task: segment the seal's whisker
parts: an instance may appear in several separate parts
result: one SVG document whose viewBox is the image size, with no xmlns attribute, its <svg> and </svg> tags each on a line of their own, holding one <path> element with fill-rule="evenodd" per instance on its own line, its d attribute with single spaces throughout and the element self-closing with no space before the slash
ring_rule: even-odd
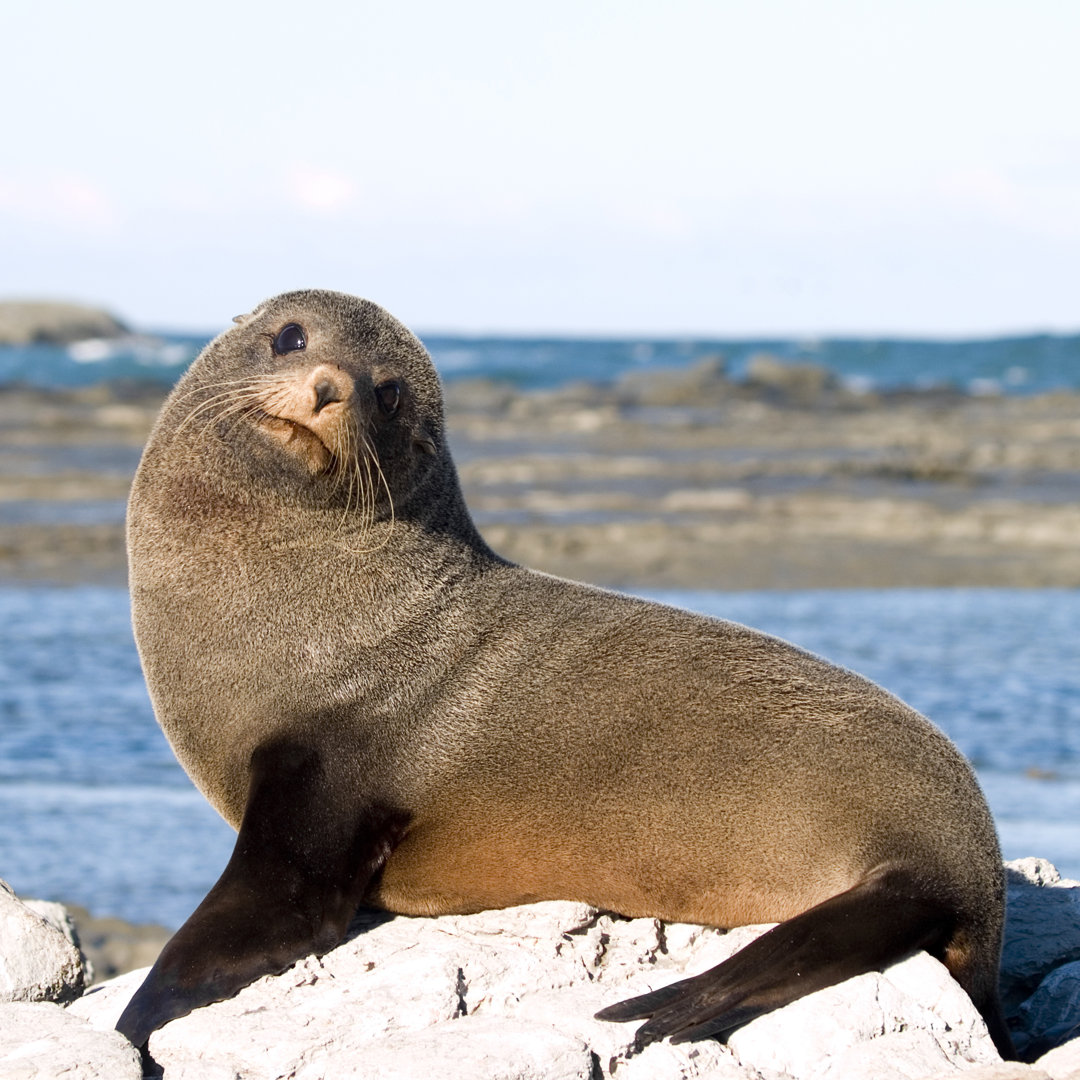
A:
<svg viewBox="0 0 1080 1080">
<path fill-rule="evenodd" d="M 189 412 L 177 426 L 176 431 L 179 432 L 199 418 L 204 413 L 223 403 L 235 399 L 238 394 L 244 392 L 239 390 L 227 390 L 212 396 L 199 404 Z"/>
<path fill-rule="evenodd" d="M 362 433 L 362 437 L 365 451 L 365 471 L 367 482 L 366 493 L 366 514 L 369 532 L 374 529 L 377 511 L 377 487 L 374 480 L 372 466 L 378 467 L 378 460 L 377 453 L 366 433 Z"/>
<path fill-rule="evenodd" d="M 371 495 L 372 490 L 371 459 L 373 451 L 362 431 L 354 430 L 351 434 L 349 453 L 349 462 L 350 483 L 347 504 L 350 511 L 355 513 L 357 537 L 361 546 L 374 526 L 374 507 Z M 362 554 L 377 549 L 360 547 L 353 549 Z M 355 491 L 355 504 L 353 501 Z"/>
<path fill-rule="evenodd" d="M 238 402 L 219 413 L 215 420 L 219 423 L 232 417 L 233 421 L 229 426 L 226 433 L 226 437 L 232 434 L 244 417 L 250 413 L 259 411 L 259 403 L 252 403 Z"/>
<path fill-rule="evenodd" d="M 252 374 L 241 378 L 199 383 L 177 396 L 177 404 L 206 391 L 239 386 L 247 386 L 266 385 L 281 381 L 282 377 L 280 373 L 272 374 Z"/>
<path fill-rule="evenodd" d="M 381 542 L 368 551 L 377 551 L 388 543 L 395 527 L 396 519 L 393 497 L 391 489 L 380 462 L 375 446 L 366 431 L 361 434 L 367 452 L 366 459 L 368 465 L 370 522 L 373 530 L 377 513 L 378 486 L 381 486 L 386 493 L 390 511 L 388 527 Z M 371 475 L 371 465 L 373 465 L 377 476 L 378 483 L 374 482 Z"/>
<path fill-rule="evenodd" d="M 357 481 L 356 470 L 351 462 L 355 454 L 354 446 L 355 444 L 353 424 L 345 424 L 341 447 L 335 459 L 337 484 L 339 489 L 347 484 L 345 495 L 345 502 L 338 528 L 344 529 L 351 511 L 354 488 Z"/>
<path fill-rule="evenodd" d="M 249 391 L 254 392 L 265 386 L 270 386 L 281 381 L 280 376 L 254 375 L 239 379 L 200 384 L 179 395 L 176 404 L 181 404 L 208 391 L 217 391 L 196 406 L 193 412 L 201 411 L 205 407 L 238 391 Z"/>
<path fill-rule="evenodd" d="M 359 432 L 362 449 L 362 459 L 365 473 L 357 475 L 360 481 L 358 489 L 358 503 L 357 507 L 360 523 L 360 535 L 362 539 L 368 535 L 373 525 L 373 508 L 371 495 L 372 489 L 371 460 L 371 452 L 364 434 Z M 357 459 L 361 460 L 361 452 L 358 448 Z"/>
<path fill-rule="evenodd" d="M 199 403 L 177 426 L 176 431 L 178 433 L 201 417 L 220 407 L 222 413 L 230 411 L 235 407 L 249 404 L 256 405 L 263 399 L 262 390 L 257 386 L 240 384 L 236 387 L 224 390 Z M 218 417 L 210 415 L 211 422 Z"/>
<path fill-rule="evenodd" d="M 228 429 L 229 435 L 235 428 L 237 423 L 246 415 L 259 410 L 263 400 L 257 395 L 235 396 L 231 401 L 226 401 L 223 406 L 211 415 L 208 415 L 199 433 L 204 433 L 214 425 L 235 418 L 235 422 L 230 425 Z"/>
<path fill-rule="evenodd" d="M 362 451 L 357 431 L 352 431 L 352 441 L 350 449 L 350 457 L 352 464 L 350 480 L 350 499 L 353 511 L 362 517 L 366 493 L 365 478 L 360 467 L 367 468 L 366 453 Z"/>
</svg>

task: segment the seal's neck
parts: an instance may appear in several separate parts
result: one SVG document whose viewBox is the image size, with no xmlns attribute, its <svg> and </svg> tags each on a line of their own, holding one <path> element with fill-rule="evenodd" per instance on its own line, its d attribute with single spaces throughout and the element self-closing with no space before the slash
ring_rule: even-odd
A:
<svg viewBox="0 0 1080 1080">
<path fill-rule="evenodd" d="M 404 581 L 410 590 L 430 580 L 441 587 L 453 580 L 508 563 L 492 551 L 475 526 L 467 507 L 453 463 L 448 459 L 417 479 L 405 496 L 380 500 L 373 516 L 357 509 L 346 513 L 332 506 L 314 510 L 310 505 L 282 506 L 271 494 L 257 500 L 245 529 L 257 549 L 306 549 L 312 562 L 347 573 L 354 580 L 368 579 L 374 589 L 388 599 Z"/>
<path fill-rule="evenodd" d="M 393 510 L 393 517 L 413 524 L 433 543 L 443 541 L 452 543 L 455 547 L 475 550 L 495 558 L 477 529 L 466 504 L 456 469 L 451 459 L 446 458 L 437 470 L 433 470 L 415 484 L 405 499 L 398 501 Z"/>
</svg>

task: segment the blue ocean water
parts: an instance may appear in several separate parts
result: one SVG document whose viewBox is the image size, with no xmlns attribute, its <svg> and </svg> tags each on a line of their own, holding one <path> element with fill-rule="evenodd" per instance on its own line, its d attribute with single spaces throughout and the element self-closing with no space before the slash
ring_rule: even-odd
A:
<svg viewBox="0 0 1080 1080">
<path fill-rule="evenodd" d="M 189 783 L 156 726 L 140 673 L 129 624 L 126 590 L 97 587 L 0 587 L 0 873 L 20 894 L 78 902 L 97 912 L 177 927 L 201 899 L 227 861 L 234 835 Z M 1006 858 L 1034 854 L 1052 859 L 1063 873 L 1080 879 L 1080 590 L 864 590 L 846 591 L 651 594 L 659 599 L 763 628 L 874 678 L 933 718 L 974 762 L 997 820 Z"/>
<path fill-rule="evenodd" d="M 780 339 L 651 339 L 645 340 L 476 337 L 429 335 L 423 337 L 444 379 L 481 376 L 497 378 L 525 388 L 557 386 L 572 380 L 609 382 L 625 371 L 678 367 L 706 356 L 724 355 L 732 377 L 739 378 L 753 355 L 765 352 L 791 361 L 811 361 L 827 367 L 851 385 L 866 388 L 951 386 L 969 392 L 1029 393 L 1080 386 L 1080 335 L 1040 335 L 995 339 L 946 341 L 883 339 L 784 340 Z M 0 386 L 18 382 L 44 387 L 83 386 L 118 379 L 144 379 L 171 386 L 211 335 L 143 335 L 114 341 L 93 340 L 69 345 L 0 346 Z"/>
</svg>

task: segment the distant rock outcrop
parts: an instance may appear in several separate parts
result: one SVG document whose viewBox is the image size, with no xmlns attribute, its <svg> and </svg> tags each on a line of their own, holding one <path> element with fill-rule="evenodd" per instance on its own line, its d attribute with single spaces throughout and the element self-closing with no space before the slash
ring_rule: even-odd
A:
<svg viewBox="0 0 1080 1080">
<path fill-rule="evenodd" d="M 0 345 L 51 344 L 63 344 L 86 339 L 119 337 L 131 332 L 124 324 L 108 312 L 88 306 L 65 302 L 29 301 L 0 301 Z"/>
<path fill-rule="evenodd" d="M 722 356 L 704 356 L 684 367 L 643 371 L 631 370 L 620 376 L 614 387 L 615 397 L 622 403 L 646 406 L 677 406 L 706 407 L 722 404 L 731 399 L 736 390 L 728 376 L 726 362 Z"/>
<path fill-rule="evenodd" d="M 840 384 L 835 375 L 823 366 L 810 363 L 793 363 L 784 361 L 769 354 L 762 353 L 754 356 L 749 360 L 746 371 L 746 385 L 778 403 L 807 407 L 820 403 L 824 396 L 840 390 Z"/>
</svg>

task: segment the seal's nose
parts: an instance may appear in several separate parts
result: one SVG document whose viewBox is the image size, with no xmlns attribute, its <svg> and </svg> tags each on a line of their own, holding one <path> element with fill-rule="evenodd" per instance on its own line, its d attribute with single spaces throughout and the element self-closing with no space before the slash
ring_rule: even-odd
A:
<svg viewBox="0 0 1080 1080">
<path fill-rule="evenodd" d="M 315 400 L 313 413 L 317 415 L 326 405 L 342 401 L 339 388 L 327 379 L 321 379 L 314 386 Z"/>
</svg>

